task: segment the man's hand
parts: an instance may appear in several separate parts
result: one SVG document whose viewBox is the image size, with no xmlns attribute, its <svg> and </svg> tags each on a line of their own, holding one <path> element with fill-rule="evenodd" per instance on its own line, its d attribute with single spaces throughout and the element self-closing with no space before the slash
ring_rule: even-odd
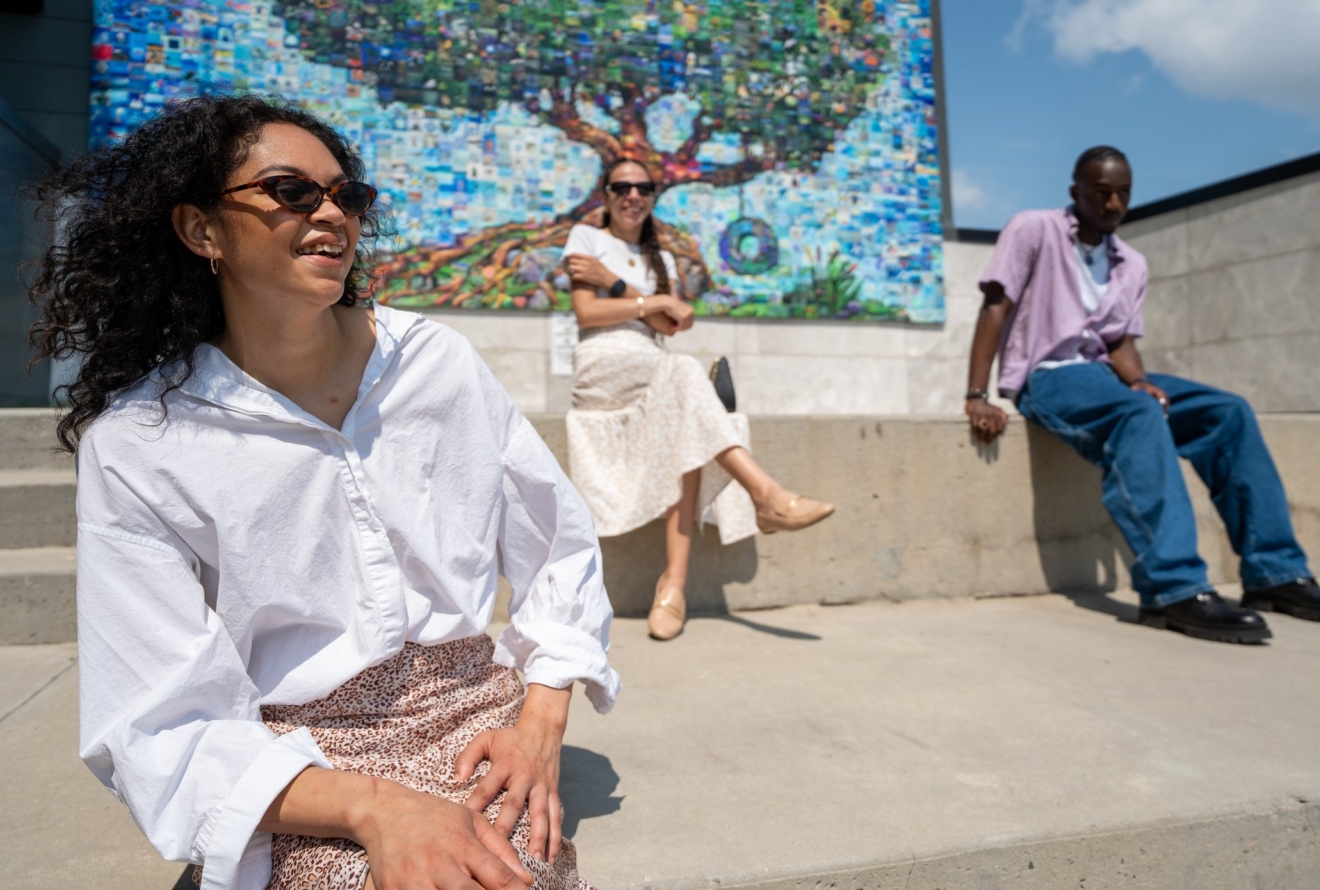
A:
<svg viewBox="0 0 1320 890">
<path fill-rule="evenodd" d="M 594 287 L 607 289 L 612 286 L 619 277 L 610 271 L 598 258 L 580 254 L 572 254 L 565 258 L 563 265 L 570 278 L 574 282 L 580 282 Z"/>
<path fill-rule="evenodd" d="M 456 759 L 455 770 L 458 781 L 468 781 L 483 760 L 490 761 L 490 770 L 477 783 L 465 805 L 478 814 L 502 792 L 506 793 L 494 828 L 506 838 L 512 833 L 525 805 L 529 813 L 532 830 L 527 852 L 532 858 L 554 864 L 561 841 L 561 804 L 557 791 L 560 767 L 560 754 L 571 689 L 556 689 L 531 683 L 519 721 L 512 727 L 479 733 Z"/>
<path fill-rule="evenodd" d="M 1130 389 L 1137 392 L 1144 392 L 1157 399 L 1165 414 L 1167 415 L 1169 410 L 1169 400 L 1167 394 L 1161 389 L 1148 380 L 1142 379 L 1130 385 Z"/>
<path fill-rule="evenodd" d="M 1008 416 L 1006 412 L 983 399 L 977 398 L 971 398 L 966 400 L 965 411 L 969 418 L 973 434 L 982 444 L 990 444 L 1005 430 L 1008 420 Z"/>
</svg>

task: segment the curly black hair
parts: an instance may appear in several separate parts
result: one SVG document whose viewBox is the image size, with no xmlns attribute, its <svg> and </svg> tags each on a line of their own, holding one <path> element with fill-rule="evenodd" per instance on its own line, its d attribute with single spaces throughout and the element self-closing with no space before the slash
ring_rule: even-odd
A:
<svg viewBox="0 0 1320 890">
<path fill-rule="evenodd" d="M 176 102 L 119 143 L 90 153 L 28 186 L 25 193 L 37 199 L 56 226 L 56 244 L 46 251 L 28 296 L 43 312 L 29 334 L 38 359 L 84 356 L 76 380 L 56 390 L 56 398 L 68 407 L 58 421 L 57 434 L 63 448 L 73 453 L 83 432 L 118 394 L 160 367 L 164 380 L 159 403 L 193 374 L 195 347 L 220 335 L 225 324 L 218 285 L 206 259 L 191 252 L 176 235 L 170 215 L 176 206 L 190 203 L 208 213 L 219 213 L 219 194 L 268 124 L 285 123 L 301 127 L 322 141 L 350 179 L 364 179 L 364 165 L 352 145 L 328 124 L 288 102 L 252 95 L 212 94 Z M 382 233 L 385 219 L 377 205 L 361 217 L 362 234 L 340 303 L 354 306 L 365 293 L 373 241 Z"/>
<path fill-rule="evenodd" d="M 667 268 L 663 260 L 662 248 L 653 212 L 643 222 L 639 237 L 639 244 L 643 252 L 643 258 L 656 280 L 655 294 L 660 295 L 669 294 L 671 289 Z M 603 197 L 613 171 L 624 164 L 632 163 L 647 169 L 644 163 L 631 157 L 625 156 L 615 159 L 604 166 L 598 188 Z M 603 213 L 601 227 L 607 229 L 610 224 L 610 214 L 608 210 Z M 653 180 L 648 170 L 648 179 Z"/>
</svg>

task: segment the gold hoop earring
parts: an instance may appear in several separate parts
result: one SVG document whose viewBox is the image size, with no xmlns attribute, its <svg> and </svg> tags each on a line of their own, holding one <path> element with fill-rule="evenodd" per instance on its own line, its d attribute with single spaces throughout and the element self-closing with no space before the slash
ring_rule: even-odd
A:
<svg viewBox="0 0 1320 890">
<path fill-rule="evenodd" d="M 218 263 L 217 258 L 213 257 L 210 260 L 210 268 L 213 275 L 218 275 Z"/>
</svg>

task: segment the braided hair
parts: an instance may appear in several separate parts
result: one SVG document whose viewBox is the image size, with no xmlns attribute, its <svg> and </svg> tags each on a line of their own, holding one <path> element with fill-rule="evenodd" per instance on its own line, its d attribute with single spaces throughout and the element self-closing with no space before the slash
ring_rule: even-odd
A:
<svg viewBox="0 0 1320 890">
<path fill-rule="evenodd" d="M 653 214 L 648 214 L 641 227 L 639 242 L 647 266 L 655 278 L 657 295 L 667 295 L 672 292 L 667 267 L 663 260 L 662 249 Z M 603 170 L 599 187 L 602 197 L 606 193 L 610 175 L 616 169 L 624 164 L 631 163 L 646 169 L 644 163 L 629 157 L 620 157 L 608 163 Z M 607 209 L 603 215 L 601 227 L 608 229 L 611 217 Z M 648 170 L 648 180 L 652 179 Z"/>
</svg>

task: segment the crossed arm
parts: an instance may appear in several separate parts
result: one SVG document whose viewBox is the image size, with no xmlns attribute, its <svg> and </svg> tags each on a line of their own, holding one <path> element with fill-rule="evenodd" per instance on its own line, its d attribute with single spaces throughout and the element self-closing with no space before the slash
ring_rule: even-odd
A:
<svg viewBox="0 0 1320 890">
<path fill-rule="evenodd" d="M 275 798 L 258 827 L 261 831 L 353 840 L 366 850 L 374 890 L 520 890 L 533 882 L 508 839 L 525 805 L 531 818 L 530 856 L 553 864 L 559 850 L 561 805 L 557 791 L 560 755 L 571 690 L 530 684 L 521 714 L 515 726 L 480 733 L 456 760 L 456 779 L 466 782 L 483 760 L 490 760 L 490 771 L 478 781 L 467 803 L 461 806 L 391 781 L 344 771 L 310 767 L 301 773 Z M 502 790 L 507 794 L 493 828 L 481 812 Z"/>
<path fill-rule="evenodd" d="M 661 334 L 670 335 L 691 328 L 694 321 L 693 309 L 679 297 L 665 294 L 644 297 L 629 284 L 621 298 L 602 299 L 597 296 L 597 290 L 610 287 L 618 278 L 598 258 L 581 254 L 573 254 L 566 259 L 565 266 L 571 278 L 573 306 L 579 325 L 584 328 L 612 326 L 639 318 Z"/>
</svg>

